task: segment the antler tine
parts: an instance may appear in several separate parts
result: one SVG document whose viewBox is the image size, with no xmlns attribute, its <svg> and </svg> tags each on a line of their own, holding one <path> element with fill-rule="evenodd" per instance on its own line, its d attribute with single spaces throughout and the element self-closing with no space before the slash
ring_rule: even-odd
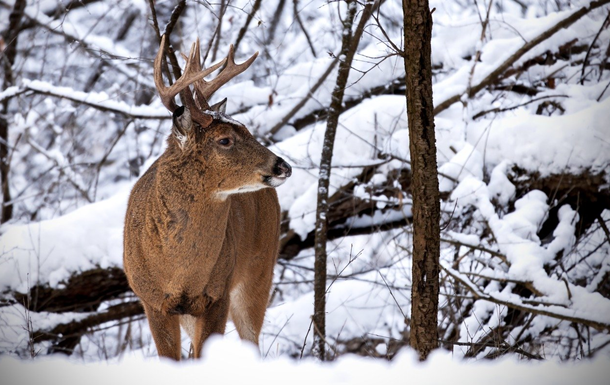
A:
<svg viewBox="0 0 610 385">
<path fill-rule="evenodd" d="M 163 35 L 161 41 L 160 47 L 154 63 L 154 80 L 161 99 L 166 108 L 172 112 L 176 109 L 174 97 L 192 84 L 204 78 L 217 68 L 212 67 L 201 71 L 200 61 L 194 59 L 199 57 L 199 49 L 195 49 L 199 44 L 193 44 L 187 59 L 183 75 L 170 87 L 166 87 L 163 81 L 161 68 L 162 60 L 164 55 L 165 39 L 165 35 Z"/>
<path fill-rule="evenodd" d="M 209 110 L 209 105 L 206 98 L 202 92 L 202 87 L 207 83 L 204 79 L 194 82 L 194 85 L 197 97 L 197 102 L 200 108 L 204 110 Z M 198 37 L 194 45 L 194 49 L 195 51 L 192 63 L 192 67 L 189 68 L 189 70 L 195 73 L 201 71 L 200 48 L 200 42 Z M 219 68 L 227 62 L 227 58 L 225 58 L 205 70 L 206 72 L 211 73 Z M 183 54 L 182 56 L 187 60 L 187 59 Z"/>
<path fill-rule="evenodd" d="M 220 73 L 217 77 L 210 81 L 206 81 L 202 79 L 196 82 L 195 85 L 198 95 L 201 95 L 206 101 L 223 85 L 246 70 L 254 61 L 258 55 L 258 51 L 251 57 L 243 63 L 237 65 L 234 60 L 234 48 L 231 43 L 227 57 L 220 62 L 211 67 L 215 69 L 221 66 L 226 61 L 227 65 Z"/>
</svg>

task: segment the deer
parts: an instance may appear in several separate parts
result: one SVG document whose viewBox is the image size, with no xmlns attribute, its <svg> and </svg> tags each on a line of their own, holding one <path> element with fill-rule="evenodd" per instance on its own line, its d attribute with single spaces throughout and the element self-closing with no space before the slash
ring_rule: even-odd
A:
<svg viewBox="0 0 610 385">
<path fill-rule="evenodd" d="M 211 334 L 223 334 L 229 317 L 233 322 L 241 339 L 258 344 L 271 289 L 273 272 L 279 250 L 280 222 L 280 208 L 276 190 L 292 173 L 291 166 L 257 141 L 245 126 L 225 114 L 226 99 L 211 106 L 207 102 L 220 87 L 247 69 L 257 57 L 258 52 L 241 64 L 236 65 L 232 44 L 226 57 L 208 68 L 201 68 L 199 40 L 192 44 L 182 75 L 170 86 L 165 86 L 162 73 L 165 39 L 163 35 L 154 64 L 154 81 L 162 103 L 172 114 L 172 130 L 167 138 L 166 149 L 133 186 L 128 202 L 124 227 L 124 269 L 129 285 L 142 303 L 159 356 L 177 360 L 181 358 L 181 325 L 191 339 L 191 357 L 200 358 L 203 344 Z M 225 65 L 215 78 L 208 81 L 203 78 Z M 178 107 L 174 99 L 179 93 L 184 105 Z"/>
</svg>

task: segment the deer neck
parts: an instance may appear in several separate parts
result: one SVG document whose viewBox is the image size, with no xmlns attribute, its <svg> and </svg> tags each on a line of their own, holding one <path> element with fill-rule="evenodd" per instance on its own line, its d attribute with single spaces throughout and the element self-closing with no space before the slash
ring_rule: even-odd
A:
<svg viewBox="0 0 610 385">
<path fill-rule="evenodd" d="M 159 175 L 157 179 L 157 196 L 162 210 L 167 212 L 170 219 L 177 231 L 184 232 L 187 236 L 191 235 L 199 239 L 205 238 L 222 239 L 226 231 L 230 208 L 230 200 L 220 200 L 216 198 L 215 189 L 217 181 L 207 173 L 207 169 L 204 164 L 194 163 L 192 158 L 179 157 L 167 157 L 161 164 L 158 171 Z"/>
</svg>

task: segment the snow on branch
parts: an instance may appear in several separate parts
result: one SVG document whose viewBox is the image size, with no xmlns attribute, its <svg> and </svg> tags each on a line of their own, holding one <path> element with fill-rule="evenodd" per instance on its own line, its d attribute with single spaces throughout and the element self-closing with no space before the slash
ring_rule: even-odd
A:
<svg viewBox="0 0 610 385">
<path fill-rule="evenodd" d="M 571 25 L 591 11 L 610 3 L 610 0 L 600 0 L 598 1 L 592 1 L 588 6 L 584 6 L 571 14 L 520 47 L 494 70 L 489 73 L 485 78 L 475 85 L 438 103 L 434 109 L 434 114 L 437 115 L 464 97 L 472 98 L 477 93 L 486 87 L 494 83 L 508 69 L 524 55 L 535 47 L 549 38 L 562 29 L 569 27 Z"/>
<path fill-rule="evenodd" d="M 140 63 L 139 55 L 134 55 L 124 49 L 120 49 L 109 39 L 105 37 L 92 34 L 88 31 L 85 33 L 80 32 L 73 24 L 65 23 L 63 19 L 55 20 L 45 15 L 38 6 L 31 6 L 25 8 L 25 16 L 33 23 L 46 30 L 50 33 L 64 37 L 68 42 L 77 42 L 79 47 L 83 49 L 93 56 L 102 60 L 135 82 L 137 78 L 137 84 L 144 85 L 155 90 L 155 86 L 151 78 L 144 76 L 140 76 L 139 71 L 128 66 L 125 62 L 127 60 L 136 64 Z M 118 60 L 107 60 L 109 59 L 120 59 Z"/>
<path fill-rule="evenodd" d="M 0 94 L 0 101 L 28 91 L 32 91 L 39 94 L 47 95 L 65 99 L 92 107 L 103 111 L 121 114 L 132 118 L 147 119 L 170 119 L 171 117 L 164 108 L 157 108 L 149 106 L 133 106 L 121 101 L 112 100 L 110 96 L 105 93 L 92 92 L 88 93 L 75 90 L 69 87 L 64 87 L 56 86 L 50 83 L 37 80 L 32 80 L 24 79 L 21 86 L 17 87 L 11 87 Z"/>
<path fill-rule="evenodd" d="M 485 300 L 496 304 L 531 313 L 547 316 L 565 321 L 578 323 L 589 326 L 600 331 L 610 331 L 610 323 L 584 317 L 577 316 L 579 314 L 587 314 L 569 307 L 567 308 L 557 305 L 548 305 L 541 303 L 537 306 L 526 304 L 523 299 L 516 295 L 507 296 L 503 293 L 485 293 L 464 274 L 450 267 L 447 262 L 441 260 L 441 269 L 449 275 L 461 283 L 473 294 L 476 299 Z M 523 282 L 524 286 L 527 283 Z"/>
</svg>

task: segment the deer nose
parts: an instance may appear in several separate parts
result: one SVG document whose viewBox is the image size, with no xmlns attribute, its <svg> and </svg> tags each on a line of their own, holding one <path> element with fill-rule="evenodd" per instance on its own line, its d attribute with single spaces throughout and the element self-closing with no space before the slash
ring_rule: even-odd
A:
<svg viewBox="0 0 610 385">
<path fill-rule="evenodd" d="M 274 168 L 274 172 L 278 177 L 282 177 L 286 178 L 290 177 L 292 173 L 292 169 L 290 165 L 281 158 L 278 157 Z"/>
</svg>

